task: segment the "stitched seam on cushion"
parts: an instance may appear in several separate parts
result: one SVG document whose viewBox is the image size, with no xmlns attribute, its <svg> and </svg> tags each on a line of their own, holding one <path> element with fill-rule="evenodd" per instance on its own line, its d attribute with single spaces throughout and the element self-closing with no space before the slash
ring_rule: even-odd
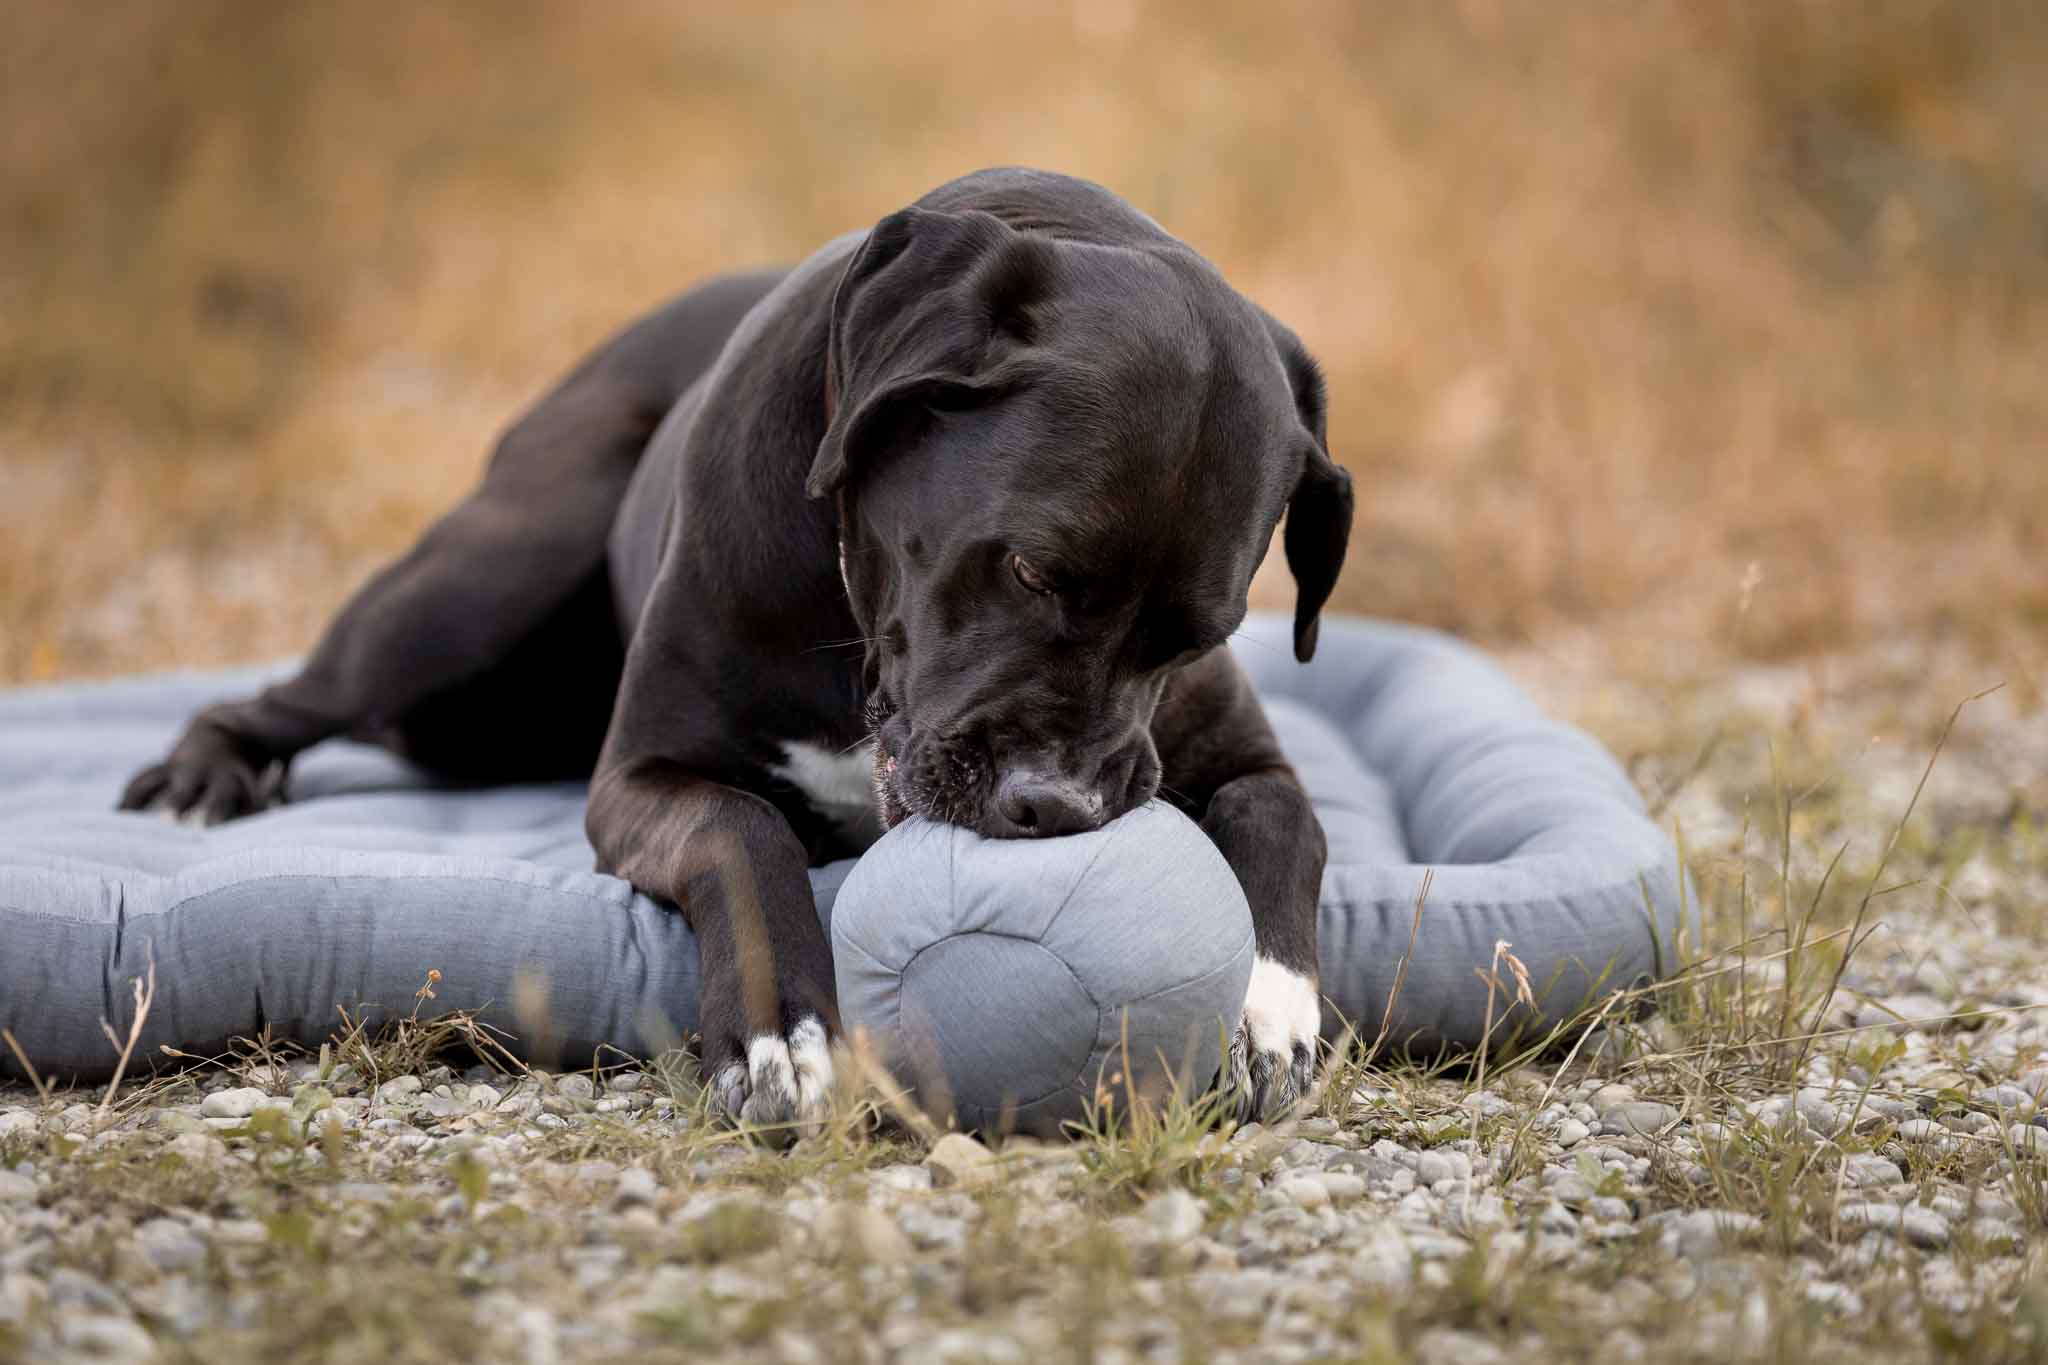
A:
<svg viewBox="0 0 2048 1365">
<path fill-rule="evenodd" d="M 114 964 L 120 960 L 129 924 L 130 916 L 126 902 L 125 885 L 116 885 L 112 943 L 110 949 L 102 959 L 102 1005 L 105 1019 L 114 1017 L 114 987 L 111 977 Z M 150 942 L 153 956 L 154 938 Z"/>
<path fill-rule="evenodd" d="M 919 949 L 905 964 L 899 976 L 899 987 L 896 993 L 896 1036 L 900 1039 L 906 1037 L 902 1017 L 903 999 L 902 978 L 907 976 L 911 966 L 928 951 L 952 940 L 975 936 L 1009 939 L 1035 947 L 1062 967 L 1097 1011 L 1099 1038 L 1105 1011 L 1102 1005 L 1064 959 L 1053 953 L 1038 940 L 1015 934 L 984 930 L 961 930 L 949 934 Z M 1012 1101 L 1018 1109 L 1037 1103 L 1069 1087 L 1073 1081 L 1056 1083 L 1032 1098 Z M 1084 1069 L 1088 1060 L 1085 1056 L 1081 1064 Z M 1091 1045 L 1088 1056 L 1093 1056 L 1094 1049 Z"/>
<path fill-rule="evenodd" d="M 211 889 L 183 897 L 160 911 L 123 911 L 143 918 L 168 914 L 188 902 L 239 886 L 251 886 L 266 882 L 311 880 L 324 881 L 388 882 L 436 880 L 472 884 L 497 884 L 596 901 L 613 906 L 622 904 L 616 897 L 593 891 L 553 886 L 510 878 L 474 876 L 440 872 L 424 873 L 277 873 L 232 880 Z M 1617 889 L 1637 885 L 1640 878 L 1650 873 L 1639 874 L 1586 889 L 1575 889 L 1513 901 L 1459 901 L 1434 903 L 1455 909 L 1481 906 L 1511 910 L 1524 908 L 1539 901 L 1569 900 L 1586 895 L 1605 895 Z M 1319 897 L 1319 908 L 1349 908 L 1380 902 L 1380 898 L 1364 901 L 1355 901 L 1341 896 Z M 1351 869 L 1373 870 L 1384 868 L 1386 864 L 1349 864 L 1329 870 L 1336 874 Z M 11 912 L 40 918 L 47 917 L 44 912 L 10 904 L 5 907 Z M 950 937 L 973 933 L 988 933 L 998 937 L 1024 937 L 985 930 L 963 930 Z M 1459 864 L 1453 866 L 1466 867 L 1498 866 L 1493 864 Z M 1429 864 L 1408 864 L 1411 868 L 1426 869 Z M 871 960 L 886 968 L 887 964 L 869 954 Z M 667 903 L 650 899 L 654 904 L 667 908 Z M 125 891 L 126 882 L 114 882 Z"/>
<path fill-rule="evenodd" d="M 1582 897 L 1607 895 L 1619 889 L 1639 887 L 1640 880 L 1652 874 L 1640 873 L 1630 877 L 1589 888 L 1575 888 L 1550 894 L 1511 901 L 1481 900 L 1464 900 L 1424 903 L 1454 910 L 1482 908 L 1512 911 L 1521 910 L 1543 901 L 1574 902 Z M 1392 905 L 1400 902 L 1398 898 L 1364 898 L 1356 901 L 1340 897 L 1319 898 L 1319 907 L 1353 909 L 1371 905 Z M 1496 864 L 1459 864 L 1446 866 L 1469 867 L 1484 867 Z M 1425 869 L 1433 865 L 1413 864 L 1409 866 Z M 1347 867 L 1372 867 L 1380 865 L 1358 864 Z M 1412 906 L 1414 899 L 1411 895 L 1405 902 Z"/>
<path fill-rule="evenodd" d="M 212 888 L 182 897 L 162 910 L 149 912 L 123 911 L 141 918 L 165 915 L 192 901 L 235 888 L 284 881 L 367 882 L 446 881 L 467 885 L 490 884 L 519 887 L 528 890 L 592 900 L 617 908 L 630 903 L 631 897 L 625 902 L 598 892 L 553 886 L 503 877 L 477 876 L 440 872 L 422 873 L 274 873 L 230 880 Z M 17 913 L 41 916 L 43 912 L 10 906 Z M 658 906 L 671 909 L 666 902 L 653 901 Z M 125 891 L 126 882 L 115 882 Z"/>
</svg>

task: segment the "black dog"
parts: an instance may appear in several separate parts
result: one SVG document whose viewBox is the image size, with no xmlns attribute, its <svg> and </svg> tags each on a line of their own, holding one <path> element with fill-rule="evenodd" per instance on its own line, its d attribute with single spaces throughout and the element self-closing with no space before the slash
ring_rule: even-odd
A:
<svg viewBox="0 0 2048 1365">
<path fill-rule="evenodd" d="M 1097 185 L 1013 168 L 963 177 L 783 274 L 722 279 L 676 299 L 603 346 L 503 436 L 478 490 L 354 597 L 292 680 L 198 715 L 166 761 L 136 776 L 121 804 L 222 821 L 255 809 L 295 752 L 339 733 L 377 740 L 437 770 L 474 781 L 592 776 L 587 825 L 601 867 L 682 908 L 702 951 L 701 1062 L 722 1111 L 747 1123 L 811 1123 L 821 1113 L 836 1022 L 833 967 L 805 870 L 861 846 L 914 813 L 1005 837 L 1088 830 L 1161 793 L 1201 823 L 1239 876 L 1254 912 L 1259 957 L 1230 1063 L 1244 1113 L 1283 1110 L 1307 1088 L 1318 1027 L 1316 905 L 1326 848 L 1320 826 L 1224 642 L 1245 616 L 1249 581 L 1281 519 L 1298 594 L 1294 649 L 1306 661 L 1343 558 L 1352 515 L 1350 481 L 1327 455 L 1322 382 L 1299 341 L 1155 223 Z"/>
</svg>

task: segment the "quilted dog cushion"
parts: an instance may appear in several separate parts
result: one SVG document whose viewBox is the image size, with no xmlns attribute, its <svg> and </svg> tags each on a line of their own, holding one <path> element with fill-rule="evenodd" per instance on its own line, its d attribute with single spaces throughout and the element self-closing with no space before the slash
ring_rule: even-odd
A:
<svg viewBox="0 0 2048 1365">
<path fill-rule="evenodd" d="M 99 1021 L 127 1027 L 131 981 L 155 963 L 158 991 L 141 1042 L 205 1054 L 260 1031 L 315 1046 L 338 1025 L 338 1006 L 372 1020 L 407 1011 L 431 968 L 439 1008 L 475 1010 L 530 1052 L 572 1066 L 607 1048 L 640 1055 L 695 1028 L 696 945 L 677 913 L 592 870 L 580 785 L 446 788 L 382 751 L 335 742 L 300 757 L 285 806 L 206 830 L 111 809 L 128 774 L 161 753 L 197 707 L 256 687 L 266 670 L 159 676 L 0 693 L 0 1019 L 42 1071 L 84 1079 L 106 1074 L 115 1060 Z M 1323 821 L 1331 851 L 1320 907 L 1326 1033 L 1353 1019 L 1374 1035 L 1404 955 L 1410 957 L 1391 1025 L 1400 1042 L 1468 1046 L 1485 1030 L 1486 987 L 1474 974 L 1506 939 L 1541 995 L 1530 1026 L 1562 1020 L 1607 991 L 1670 971 L 1683 901 L 1676 855 L 1611 757 L 1586 735 L 1549 719 L 1482 654 L 1433 632 L 1378 622 L 1327 620 L 1312 664 L 1293 662 L 1284 619 L 1255 615 L 1234 642 Z M 1116 1052 L 1203 1079 L 1240 1000 L 1252 958 L 1248 911 L 1229 871 L 1186 820 L 1158 805 L 1089 835 L 1026 843 L 977 840 L 963 831 L 905 826 L 862 858 L 813 871 L 818 910 L 832 931 L 844 1017 L 972 1125 L 1000 1117 L 1043 1132 L 1078 1114 Z M 1426 868 L 1433 881 L 1411 949 L 1410 928 Z"/>
</svg>

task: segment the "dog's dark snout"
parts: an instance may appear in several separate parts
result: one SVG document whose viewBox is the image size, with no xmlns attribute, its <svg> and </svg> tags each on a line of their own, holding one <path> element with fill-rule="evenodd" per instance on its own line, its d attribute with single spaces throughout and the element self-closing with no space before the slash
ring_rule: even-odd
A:
<svg viewBox="0 0 2048 1365">
<path fill-rule="evenodd" d="M 1104 822 L 1104 803 L 1101 795 L 1070 779 L 1036 770 L 1014 770 L 1002 777 L 996 792 L 997 832 L 1006 837 L 1048 837 L 1093 829 Z"/>
</svg>

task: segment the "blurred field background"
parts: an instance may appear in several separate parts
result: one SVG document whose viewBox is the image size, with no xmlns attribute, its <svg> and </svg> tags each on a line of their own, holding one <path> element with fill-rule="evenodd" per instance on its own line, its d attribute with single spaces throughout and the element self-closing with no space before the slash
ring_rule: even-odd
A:
<svg viewBox="0 0 2048 1365">
<path fill-rule="evenodd" d="M 254 0 L 12 0 L 0 9 L 0 681 L 267 657 L 303 647 L 350 588 L 471 485 L 495 431 L 590 344 L 652 302 L 713 271 L 794 258 L 967 169 L 1015 161 L 1097 178 L 1161 219 L 1305 336 L 1331 378 L 1334 442 L 1363 495 L 1343 606 L 1445 625 L 1500 645 L 1588 637 L 1629 667 L 1682 671 L 1875 647 L 1988 664 L 2038 707 L 2048 648 L 2048 7 L 2031 1 L 1775 0 L 1751 4 L 1189 2 L 824 7 L 632 3 L 265 3 Z"/>
</svg>

